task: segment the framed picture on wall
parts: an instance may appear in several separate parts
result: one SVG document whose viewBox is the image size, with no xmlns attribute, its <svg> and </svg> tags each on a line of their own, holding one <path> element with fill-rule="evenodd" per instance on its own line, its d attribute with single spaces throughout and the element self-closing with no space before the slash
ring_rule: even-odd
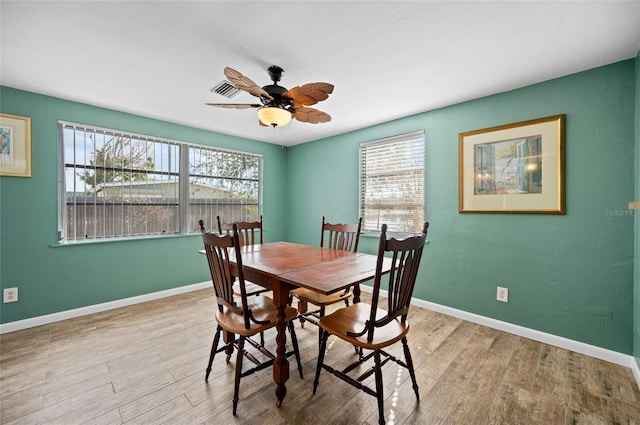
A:
<svg viewBox="0 0 640 425">
<path fill-rule="evenodd" d="M 0 176 L 31 177 L 31 151 L 30 147 L 31 143 L 31 127 L 30 118 L 0 113 Z"/>
<path fill-rule="evenodd" d="M 520 213 L 565 214 L 565 114 L 478 130 L 460 133 L 459 138 L 459 213 Z"/>
</svg>

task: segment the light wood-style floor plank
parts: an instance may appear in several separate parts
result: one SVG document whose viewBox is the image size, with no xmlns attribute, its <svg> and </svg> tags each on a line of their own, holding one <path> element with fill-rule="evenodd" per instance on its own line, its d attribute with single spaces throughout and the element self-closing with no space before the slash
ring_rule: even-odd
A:
<svg viewBox="0 0 640 425">
<path fill-rule="evenodd" d="M 0 423 L 4 425 L 61 424 L 122 425 L 271 424 L 377 424 L 376 399 L 323 372 L 317 394 L 312 394 L 318 347 L 318 328 L 309 323 L 296 325 L 305 377 L 300 380 L 294 359 L 290 358 L 290 378 L 284 403 L 279 409 L 275 403 L 275 387 L 270 369 L 242 378 L 237 417 L 232 416 L 232 401 L 235 354 L 227 364 L 224 353 L 216 355 L 209 383 L 203 379 L 215 326 L 213 292 L 208 289 L 16 332 L 0 336 Z M 385 418 L 389 425 L 496 425 L 500 424 L 529 425 L 619 424 L 640 425 L 640 391 L 629 369 L 427 310 L 412 307 L 410 314 L 411 330 L 408 337 L 420 390 L 420 402 L 416 400 L 407 371 L 391 362 L 384 368 Z M 330 337 L 325 360 L 339 366 L 349 364 L 356 356 L 352 346 Z M 265 334 L 268 347 L 276 345 L 274 329 Z M 401 343 L 388 350 L 398 357 L 403 357 Z M 372 377 L 364 382 L 374 386 Z"/>
</svg>

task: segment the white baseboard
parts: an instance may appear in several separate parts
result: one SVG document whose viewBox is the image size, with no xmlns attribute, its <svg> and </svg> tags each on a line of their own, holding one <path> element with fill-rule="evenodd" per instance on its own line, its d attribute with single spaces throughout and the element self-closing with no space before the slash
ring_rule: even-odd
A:
<svg viewBox="0 0 640 425">
<path fill-rule="evenodd" d="M 572 351 L 632 369 L 638 386 L 640 389 L 640 369 L 634 357 L 629 355 L 606 349 L 555 335 L 494 319 L 457 309 L 423 300 L 412 298 L 412 305 L 454 317 L 526 338 L 551 345 L 560 348 Z M 372 287 L 365 285 L 360 285 L 363 292 L 372 292 Z M 380 294 L 387 295 L 386 291 L 381 290 Z"/>
<path fill-rule="evenodd" d="M 6 333 L 25 329 L 69 319 L 114 309 L 176 295 L 193 291 L 212 287 L 211 281 L 208 281 L 157 292 L 89 306 L 60 312 L 36 317 L 17 321 L 0 324 L 0 335 Z"/>
<path fill-rule="evenodd" d="M 626 367 L 631 368 L 640 389 L 640 367 L 633 356 L 628 355 L 577 341 L 498 320 L 419 299 L 413 298 L 411 303 L 416 306 L 506 332 L 606 361 Z M 211 287 L 211 281 L 208 281 L 171 289 L 109 302 L 12 322 L 0 324 L 0 335 L 6 333 L 34 327 L 82 316 L 154 300 Z M 366 285 L 361 285 L 362 291 L 371 293 L 372 288 Z M 380 292 L 386 296 L 386 290 Z"/>
<path fill-rule="evenodd" d="M 640 367 L 637 361 L 636 360 L 632 360 L 632 366 L 631 368 L 633 372 L 637 383 L 639 388 L 640 388 Z"/>
</svg>

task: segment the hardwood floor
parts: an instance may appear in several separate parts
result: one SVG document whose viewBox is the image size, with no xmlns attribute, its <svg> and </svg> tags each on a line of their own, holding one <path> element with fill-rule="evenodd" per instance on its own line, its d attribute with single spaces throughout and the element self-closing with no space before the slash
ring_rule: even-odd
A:
<svg viewBox="0 0 640 425">
<path fill-rule="evenodd" d="M 325 373 L 321 374 L 317 395 L 311 395 L 317 348 L 317 328 L 308 323 L 303 330 L 296 324 L 306 379 L 300 380 L 292 357 L 286 398 L 281 408 L 276 408 L 273 382 L 270 369 L 242 378 L 237 418 L 231 414 L 235 355 L 228 365 L 223 354 L 216 357 L 209 384 L 204 381 L 204 374 L 215 325 L 213 291 L 209 289 L 7 334 L 0 336 L 0 423 L 8 425 L 23 424 L 90 424 L 94 425 L 135 424 L 372 424 L 377 423 L 376 399 Z M 415 399 L 406 370 L 390 362 L 384 372 L 385 398 L 385 417 L 388 424 L 426 424 L 449 425 L 489 424 L 640 424 L 640 391 L 630 370 L 619 366 L 413 306 L 410 316 L 412 326 L 409 338 L 421 396 L 419 404 Z M 353 360 L 353 347 L 331 337 L 325 360 L 337 364 Z M 271 331 L 265 336 L 269 347 L 275 347 L 275 334 Z"/>
</svg>

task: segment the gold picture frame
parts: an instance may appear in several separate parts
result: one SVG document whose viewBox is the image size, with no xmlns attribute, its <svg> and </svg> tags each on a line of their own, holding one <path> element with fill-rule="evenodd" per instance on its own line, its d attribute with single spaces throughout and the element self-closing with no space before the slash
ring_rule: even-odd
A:
<svg viewBox="0 0 640 425">
<path fill-rule="evenodd" d="M 31 177 L 31 121 L 29 117 L 24 117 L 0 113 L 0 176 Z"/>
<path fill-rule="evenodd" d="M 520 213 L 565 214 L 565 114 L 561 114 L 522 122 L 467 132 L 459 133 L 459 213 Z"/>
</svg>

